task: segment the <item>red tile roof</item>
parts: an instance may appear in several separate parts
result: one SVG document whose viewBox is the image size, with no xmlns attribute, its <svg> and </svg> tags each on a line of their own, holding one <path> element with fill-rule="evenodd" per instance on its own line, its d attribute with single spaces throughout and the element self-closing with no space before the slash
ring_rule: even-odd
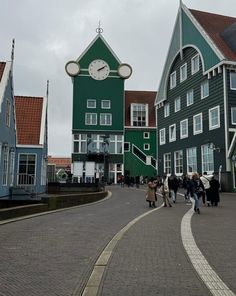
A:
<svg viewBox="0 0 236 296">
<path fill-rule="evenodd" d="M 195 18 L 198 22 L 201 25 L 208 35 L 213 41 L 218 48 L 228 60 L 235 61 L 236 61 L 236 53 L 233 52 L 221 36 L 220 34 L 228 27 L 234 23 L 236 22 L 236 18 L 234 17 L 225 16 L 211 13 L 194 10 L 190 9 L 190 11 Z"/>
<path fill-rule="evenodd" d="M 69 157 L 58 157 L 48 156 L 48 164 L 55 164 L 56 166 L 63 167 L 71 166 L 71 158 Z"/>
<path fill-rule="evenodd" d="M 150 127 L 154 127 L 156 126 L 156 122 L 155 109 L 154 104 L 157 92 L 153 91 L 125 91 L 125 126 L 131 126 L 130 113 L 130 106 L 132 103 L 147 104 L 149 105 L 149 122 L 148 126 Z"/>
<path fill-rule="evenodd" d="M 15 108 L 16 120 L 17 140 L 17 144 L 24 145 L 40 145 L 40 138 L 41 122 L 43 103 L 43 97 L 35 97 L 15 96 Z"/>
<path fill-rule="evenodd" d="M 2 78 L 2 77 L 5 67 L 6 63 L 4 62 L 0 62 L 0 83 Z"/>
</svg>

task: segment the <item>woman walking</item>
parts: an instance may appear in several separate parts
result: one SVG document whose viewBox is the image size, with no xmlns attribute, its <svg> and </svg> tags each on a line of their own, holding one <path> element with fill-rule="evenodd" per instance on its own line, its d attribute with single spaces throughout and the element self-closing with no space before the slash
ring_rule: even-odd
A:
<svg viewBox="0 0 236 296">
<path fill-rule="evenodd" d="M 155 181 L 154 183 L 154 178 L 153 179 L 152 177 L 148 183 L 148 188 L 146 196 L 146 201 L 149 202 L 149 207 L 152 208 L 156 208 L 155 200 L 156 196 L 156 187 L 157 185 Z"/>
<path fill-rule="evenodd" d="M 168 203 L 169 207 L 173 207 L 172 206 L 169 199 L 169 193 L 168 178 L 165 174 L 164 177 L 163 177 L 160 189 L 160 191 L 162 194 L 164 204 L 164 208 L 165 206 L 166 208 Z"/>
<path fill-rule="evenodd" d="M 195 202 L 194 207 L 194 211 L 200 214 L 200 205 L 199 200 L 202 194 L 202 192 L 204 189 L 203 185 L 199 177 L 198 173 L 194 172 L 192 175 L 192 178 L 190 182 L 190 189 L 191 197 L 193 197 Z"/>
</svg>

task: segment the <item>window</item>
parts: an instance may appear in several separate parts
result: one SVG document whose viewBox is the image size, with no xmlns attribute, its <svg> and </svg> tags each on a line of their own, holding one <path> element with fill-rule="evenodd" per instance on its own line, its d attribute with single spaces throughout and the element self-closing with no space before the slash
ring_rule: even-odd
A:
<svg viewBox="0 0 236 296">
<path fill-rule="evenodd" d="M 9 127 L 10 127 L 10 120 L 11 106 L 10 100 L 7 99 L 6 102 L 6 126 Z"/>
<path fill-rule="evenodd" d="M 148 104 L 131 104 L 131 126 L 148 126 Z"/>
<path fill-rule="evenodd" d="M 87 153 L 87 144 L 89 144 L 90 139 L 89 137 L 88 139 L 86 134 L 74 134 L 74 153 Z"/>
<path fill-rule="evenodd" d="M 124 152 L 130 152 L 130 142 L 124 142 Z"/>
<path fill-rule="evenodd" d="M 8 174 L 9 158 L 9 147 L 7 146 L 3 146 L 3 163 L 2 180 L 2 185 L 5 186 L 8 184 Z"/>
<path fill-rule="evenodd" d="M 18 185 L 35 185 L 36 164 L 36 154 L 20 154 L 19 157 L 18 176 Z"/>
<path fill-rule="evenodd" d="M 186 120 L 182 120 L 180 123 L 180 138 L 182 139 L 188 137 L 188 119 L 184 119 Z"/>
<path fill-rule="evenodd" d="M 231 122 L 234 126 L 236 123 L 236 107 L 231 107 Z"/>
<path fill-rule="evenodd" d="M 183 152 L 181 149 L 180 151 L 176 151 L 174 152 L 175 166 L 175 174 L 178 175 L 182 175 L 183 173 Z"/>
<path fill-rule="evenodd" d="M 193 134 L 195 135 L 201 133 L 202 133 L 203 129 L 202 122 L 202 113 L 200 113 L 194 116 L 193 117 Z"/>
<path fill-rule="evenodd" d="M 230 89 L 235 90 L 236 90 L 236 72 L 230 72 Z"/>
<path fill-rule="evenodd" d="M 87 108 L 96 108 L 96 100 L 92 99 L 88 99 L 87 102 Z"/>
<path fill-rule="evenodd" d="M 85 125 L 97 125 L 97 114 L 95 113 L 85 113 Z"/>
<path fill-rule="evenodd" d="M 193 148 L 188 148 L 187 151 L 187 173 L 197 172 L 197 148 L 195 147 L 191 147 Z"/>
<path fill-rule="evenodd" d="M 207 80 L 205 81 L 201 84 L 201 99 L 205 98 L 205 97 L 209 96 L 209 81 Z"/>
<path fill-rule="evenodd" d="M 164 117 L 168 117 L 170 114 L 170 104 L 168 103 L 167 102 L 164 106 Z"/>
<path fill-rule="evenodd" d="M 144 140 L 145 139 L 149 139 L 150 137 L 150 133 L 148 132 L 144 132 L 143 135 Z"/>
<path fill-rule="evenodd" d="M 163 155 L 164 163 L 164 173 L 169 174 L 171 174 L 171 153 L 166 153 Z"/>
<path fill-rule="evenodd" d="M 215 129 L 220 127 L 220 107 L 218 106 L 210 109 L 209 110 L 209 128 L 210 130 Z"/>
<path fill-rule="evenodd" d="M 166 129 L 164 128 L 160 130 L 159 133 L 159 137 L 160 145 L 162 145 L 166 143 Z"/>
<path fill-rule="evenodd" d="M 214 170 L 214 159 L 213 154 L 214 150 L 209 147 L 212 145 L 206 144 L 201 146 L 202 162 L 202 170 L 203 172 L 212 173 Z"/>
<path fill-rule="evenodd" d="M 13 186 L 14 182 L 14 173 L 15 157 L 15 152 L 10 152 L 10 161 L 9 165 L 10 163 L 9 168 L 9 185 L 12 186 Z"/>
<path fill-rule="evenodd" d="M 175 98 L 175 112 L 178 112 L 181 108 L 181 100 L 179 96 L 176 100 Z"/>
<path fill-rule="evenodd" d="M 192 75 L 199 71 L 199 54 L 195 55 L 191 60 L 191 73 Z"/>
<path fill-rule="evenodd" d="M 150 144 L 146 143 L 144 143 L 143 148 L 145 150 L 150 150 Z"/>
<path fill-rule="evenodd" d="M 105 126 L 111 126 L 112 124 L 112 114 L 108 113 L 101 113 L 100 116 L 100 125 L 105 125 L 103 126 L 107 125 Z"/>
<path fill-rule="evenodd" d="M 187 106 L 189 106 L 193 104 L 194 102 L 194 94 L 193 89 L 192 89 L 188 91 L 186 95 L 186 97 L 187 103 L 186 101 Z"/>
<path fill-rule="evenodd" d="M 109 153 L 114 154 L 122 154 L 123 152 L 123 136 L 121 135 L 110 135 L 109 148 Z"/>
<path fill-rule="evenodd" d="M 172 142 L 176 140 L 176 124 L 172 124 L 174 125 L 169 126 L 169 142 Z"/>
<path fill-rule="evenodd" d="M 110 109 L 111 107 L 111 101 L 109 100 L 102 100 L 101 103 L 101 108 L 104 109 Z"/>
<path fill-rule="evenodd" d="M 186 63 L 180 67 L 180 82 L 181 82 L 187 79 L 187 63 Z"/>
<path fill-rule="evenodd" d="M 171 73 L 170 78 L 170 89 L 174 88 L 176 85 L 176 71 L 172 72 L 174 73 Z"/>
</svg>

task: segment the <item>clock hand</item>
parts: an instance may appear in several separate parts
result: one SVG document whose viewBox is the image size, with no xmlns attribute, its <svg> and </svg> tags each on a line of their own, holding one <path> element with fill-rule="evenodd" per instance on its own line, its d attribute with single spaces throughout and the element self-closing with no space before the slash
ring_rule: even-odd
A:
<svg viewBox="0 0 236 296">
<path fill-rule="evenodd" d="M 98 71 L 100 71 L 106 67 L 108 67 L 106 65 L 102 67 L 97 70 Z"/>
</svg>

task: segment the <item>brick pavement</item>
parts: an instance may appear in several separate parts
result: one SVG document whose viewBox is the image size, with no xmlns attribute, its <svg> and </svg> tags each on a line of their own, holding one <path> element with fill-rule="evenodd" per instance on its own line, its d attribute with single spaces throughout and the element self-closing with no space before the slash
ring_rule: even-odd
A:
<svg viewBox="0 0 236 296">
<path fill-rule="evenodd" d="M 116 246 L 105 272 L 99 291 L 99 295 L 151 295 L 210 295 L 209 291 L 198 277 L 189 260 L 183 247 L 180 234 L 180 225 L 182 217 L 189 209 L 181 197 L 172 208 L 165 208 L 155 211 L 149 210 L 144 200 L 144 190 L 112 187 L 113 195 L 111 199 L 97 204 L 71 209 L 61 212 L 0 226 L 0 296 L 39 296 L 43 295 L 52 296 L 80 295 L 99 255 L 107 244 L 118 231 L 134 218 L 146 212 L 151 211 L 149 215 L 140 220 L 127 231 Z M 232 290 L 236 292 L 234 280 L 236 262 L 235 257 L 236 242 L 234 216 L 236 198 L 229 194 L 223 197 L 219 208 L 203 208 L 201 215 L 194 215 L 192 222 L 193 232 L 198 246 L 209 262 Z"/>
</svg>

